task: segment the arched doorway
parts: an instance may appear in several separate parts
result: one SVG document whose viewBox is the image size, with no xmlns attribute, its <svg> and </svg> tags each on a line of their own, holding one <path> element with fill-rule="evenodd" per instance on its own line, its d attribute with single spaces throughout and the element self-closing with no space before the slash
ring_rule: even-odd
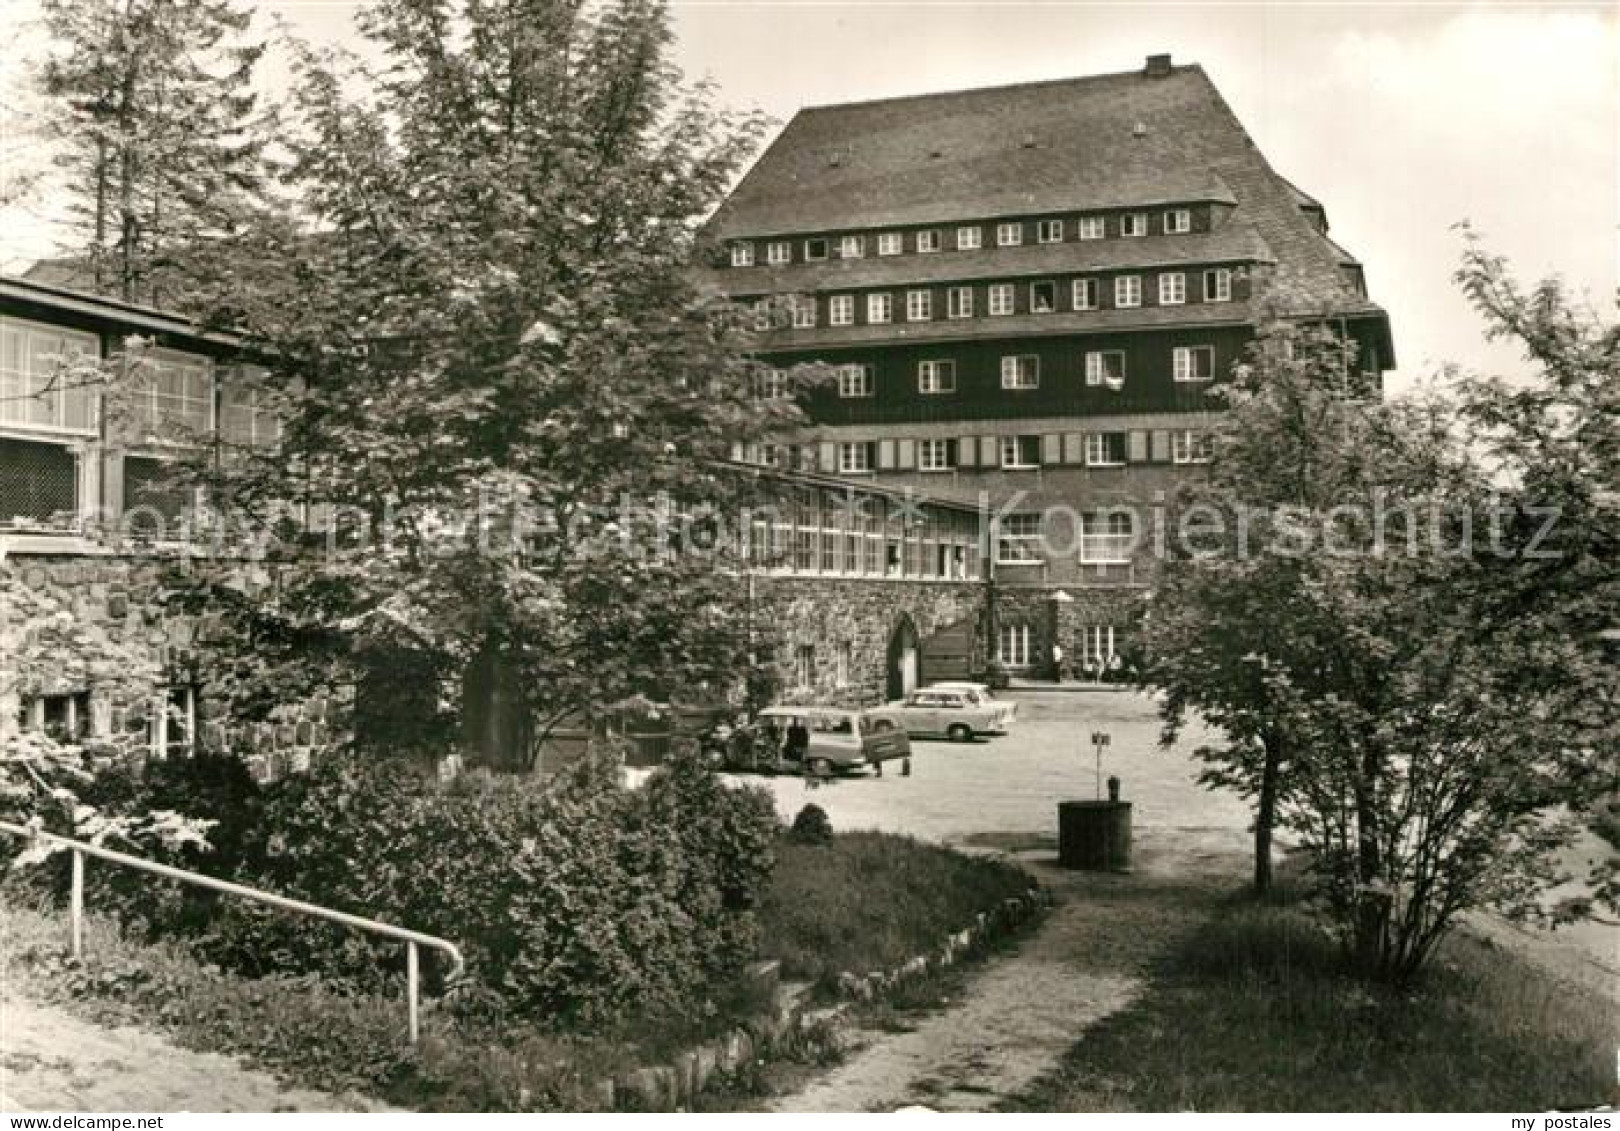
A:
<svg viewBox="0 0 1620 1131">
<path fill-rule="evenodd" d="M 920 657 L 919 640 L 915 625 L 909 615 L 902 613 L 891 632 L 887 653 L 887 672 L 886 691 L 888 700 L 901 699 L 915 689 L 920 680 Z"/>
</svg>

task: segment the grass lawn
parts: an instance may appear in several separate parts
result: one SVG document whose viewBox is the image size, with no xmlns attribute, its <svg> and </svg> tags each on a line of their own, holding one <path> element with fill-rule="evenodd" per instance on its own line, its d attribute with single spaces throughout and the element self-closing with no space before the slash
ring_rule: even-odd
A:
<svg viewBox="0 0 1620 1131">
<path fill-rule="evenodd" d="M 781 845 L 775 878 L 761 912 L 765 955 L 782 960 L 784 978 L 829 983 L 842 971 L 865 972 L 892 967 L 920 953 L 934 950 L 947 934 L 971 925 L 976 914 L 1029 889 L 1030 881 L 1022 870 L 996 860 L 962 855 L 904 837 L 874 832 L 841 833 L 831 845 L 805 845 L 788 840 Z"/>
<path fill-rule="evenodd" d="M 1334 946 L 1295 910 L 1232 901 L 1162 960 L 1145 997 L 1085 1035 L 1058 1070 L 1037 1085 L 1017 1106 L 1035 1111 L 1537 1111 L 1617 1102 L 1613 1063 L 1620 1022 L 1611 1005 L 1571 989 L 1505 951 L 1464 935 L 1451 939 L 1421 991 L 1407 995 L 1371 991 L 1342 973 Z"/>
<path fill-rule="evenodd" d="M 243 1055 L 256 1065 L 285 1072 L 300 1085 L 332 1091 L 354 1089 L 400 1105 L 428 1110 L 575 1110 L 592 1103 L 591 1082 L 642 1063 L 657 1063 L 715 1033 L 729 1029 L 767 1004 L 734 985 L 717 986 L 704 1015 L 686 1018 L 676 1031 L 631 1023 L 610 1034 L 547 1035 L 532 1025 L 504 1026 L 432 1009 L 424 1021 L 424 1041 L 416 1050 L 405 1045 L 403 1001 L 359 993 L 339 993 L 317 977 L 243 979 L 204 965 L 178 942 L 148 944 L 125 936 L 109 921 L 90 919 L 83 965 L 65 959 L 66 925 L 62 913 L 0 903 L 0 979 L 108 1023 L 137 1023 L 161 1030 L 185 1047 Z M 1003 898 L 1027 888 L 1029 881 L 1019 869 L 884 834 L 852 832 L 816 848 L 783 839 L 774 883 L 761 913 L 767 956 L 783 959 L 785 977 L 819 981 L 843 970 L 892 965 L 933 946 Z"/>
</svg>

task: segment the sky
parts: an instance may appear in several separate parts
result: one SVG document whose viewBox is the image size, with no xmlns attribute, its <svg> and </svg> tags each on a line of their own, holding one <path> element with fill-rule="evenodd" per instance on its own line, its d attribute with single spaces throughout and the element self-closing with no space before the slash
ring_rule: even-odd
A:
<svg viewBox="0 0 1620 1131">
<path fill-rule="evenodd" d="M 1391 315 L 1399 362 L 1390 390 L 1410 388 L 1449 362 L 1494 373 L 1522 369 L 1512 348 L 1483 342 L 1480 322 L 1451 282 L 1463 242 L 1453 226 L 1465 219 L 1526 281 L 1555 273 L 1612 321 L 1620 269 L 1620 6 L 1605 4 L 1304 3 L 895 2 L 673 0 L 674 60 L 690 78 L 712 79 L 722 106 L 762 110 L 782 124 L 801 106 L 1136 69 L 1150 53 L 1203 65 L 1273 167 L 1326 205 L 1333 238 L 1365 263 L 1370 293 Z M 0 268 L 13 271 L 52 249 L 52 199 L 47 192 L 0 212 Z M 29 110 L 22 61 L 37 52 L 39 34 L 28 25 L 37 0 L 2 0 L 0 32 L 10 46 L 0 61 L 0 95 L 9 109 Z M 353 4 L 336 0 L 262 0 L 255 12 L 283 17 L 299 35 L 318 42 L 352 42 Z M 41 159 L 35 142 L 16 132 L 0 138 L 0 186 Z"/>
</svg>

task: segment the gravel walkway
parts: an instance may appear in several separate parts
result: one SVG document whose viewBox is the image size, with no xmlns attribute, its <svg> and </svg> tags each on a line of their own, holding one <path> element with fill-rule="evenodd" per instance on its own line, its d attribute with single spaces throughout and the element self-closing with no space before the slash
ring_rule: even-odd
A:
<svg viewBox="0 0 1620 1131">
<path fill-rule="evenodd" d="M 234 1057 L 184 1050 L 155 1033 L 135 1027 L 110 1028 L 81 1020 L 59 1008 L 22 999 L 11 987 L 0 987 L 0 1111 L 99 1112 L 143 1113 L 186 1112 L 380 1111 L 388 1108 L 359 1097 L 335 1095 L 287 1086 L 269 1073 L 246 1068 Z"/>
</svg>

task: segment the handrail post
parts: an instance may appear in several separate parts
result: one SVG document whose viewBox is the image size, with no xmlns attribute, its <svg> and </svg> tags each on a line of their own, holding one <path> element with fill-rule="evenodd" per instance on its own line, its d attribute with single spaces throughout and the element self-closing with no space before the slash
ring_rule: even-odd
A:
<svg viewBox="0 0 1620 1131">
<path fill-rule="evenodd" d="M 73 959 L 78 960 L 82 958 L 83 943 L 84 883 L 85 861 L 83 852 L 75 848 L 71 853 L 70 933 L 70 952 Z"/>
<path fill-rule="evenodd" d="M 407 941 L 407 993 L 408 1015 L 408 1037 L 411 1044 L 416 1044 L 419 1036 L 419 1001 L 418 996 L 419 962 L 418 948 L 415 941 Z"/>
</svg>

